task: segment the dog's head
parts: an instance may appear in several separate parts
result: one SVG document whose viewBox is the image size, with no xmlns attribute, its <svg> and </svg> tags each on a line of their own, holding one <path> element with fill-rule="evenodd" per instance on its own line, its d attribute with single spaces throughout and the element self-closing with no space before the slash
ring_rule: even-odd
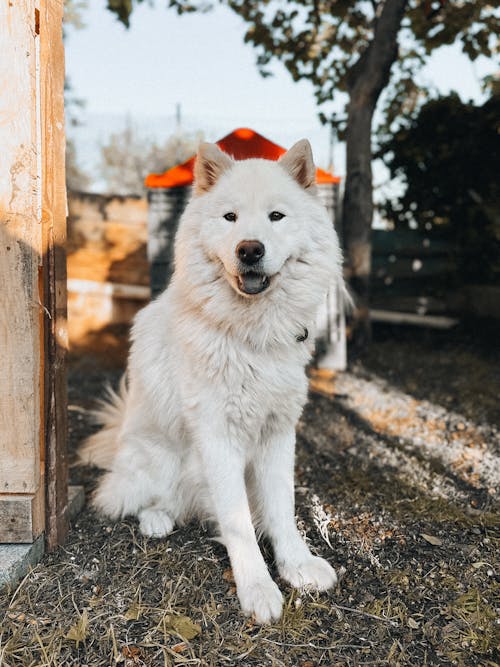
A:
<svg viewBox="0 0 500 667">
<path fill-rule="evenodd" d="M 204 301 L 219 297 L 218 285 L 222 279 L 240 299 L 257 303 L 287 302 L 296 307 L 313 307 L 325 294 L 333 274 L 341 275 L 341 256 L 331 219 L 316 193 L 315 180 L 316 172 L 309 142 L 303 139 L 297 143 L 276 162 L 263 159 L 234 160 L 213 144 L 202 144 L 196 159 L 193 197 L 183 216 L 176 241 L 176 271 L 183 283 L 197 289 L 198 297 Z"/>
<path fill-rule="evenodd" d="M 276 162 L 259 159 L 235 161 L 213 144 L 201 144 L 195 166 L 195 197 L 202 203 L 204 220 L 200 228 L 201 240 L 206 256 L 223 267 L 225 278 L 237 293 L 245 297 L 254 298 L 271 287 L 288 260 L 300 258 L 307 246 L 310 235 L 309 223 L 315 182 L 315 170 L 309 141 L 303 140 L 297 143 Z"/>
</svg>

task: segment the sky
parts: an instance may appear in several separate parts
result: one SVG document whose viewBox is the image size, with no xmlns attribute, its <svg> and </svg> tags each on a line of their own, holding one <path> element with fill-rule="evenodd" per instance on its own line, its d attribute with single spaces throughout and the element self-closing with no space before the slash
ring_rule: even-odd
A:
<svg viewBox="0 0 500 667">
<path fill-rule="evenodd" d="M 68 134 L 75 139 L 78 158 L 85 170 L 95 175 L 100 146 L 111 133 L 124 127 L 128 115 L 143 135 L 160 141 L 167 138 L 175 129 L 176 104 L 180 104 L 183 129 L 189 132 L 202 131 L 207 140 L 216 140 L 237 127 L 251 127 L 286 148 L 305 136 L 310 140 L 317 165 L 327 168 L 329 160 L 329 130 L 319 123 L 312 86 L 307 82 L 294 83 L 287 71 L 277 62 L 273 67 L 274 77 L 261 78 L 255 64 L 256 50 L 242 42 L 245 29 L 243 21 L 226 7 L 217 6 L 210 13 L 179 15 L 165 8 L 165 2 L 143 3 L 134 9 L 129 31 L 106 9 L 104 0 L 88 0 L 88 6 L 81 15 L 86 27 L 79 30 L 69 27 L 66 32 L 66 69 L 75 97 L 85 100 L 85 108 L 79 115 L 83 125 L 68 129 Z M 433 83 L 443 94 L 455 89 L 464 100 L 481 100 L 480 78 L 494 69 L 492 63 L 482 59 L 473 64 L 455 47 L 440 50 L 421 74 L 424 80 Z M 344 147 L 338 143 L 334 150 L 334 171 L 340 175 L 344 173 Z M 381 182 L 387 177 L 380 165 L 375 171 L 375 180 Z M 95 177 L 93 189 L 100 189 L 99 179 Z"/>
</svg>

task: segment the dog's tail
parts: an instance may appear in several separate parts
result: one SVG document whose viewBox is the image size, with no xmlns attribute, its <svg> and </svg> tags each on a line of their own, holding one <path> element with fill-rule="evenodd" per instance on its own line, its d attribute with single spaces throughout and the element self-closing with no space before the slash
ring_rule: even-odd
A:
<svg viewBox="0 0 500 667">
<path fill-rule="evenodd" d="M 119 435 L 124 413 L 127 390 L 126 383 L 126 375 L 122 376 L 118 391 L 114 391 L 109 384 L 106 389 L 107 395 L 106 399 L 101 401 L 98 409 L 92 412 L 96 422 L 103 426 L 100 430 L 86 439 L 78 451 L 78 465 L 94 465 L 103 469 L 110 469 L 115 455 L 118 449 Z"/>
</svg>

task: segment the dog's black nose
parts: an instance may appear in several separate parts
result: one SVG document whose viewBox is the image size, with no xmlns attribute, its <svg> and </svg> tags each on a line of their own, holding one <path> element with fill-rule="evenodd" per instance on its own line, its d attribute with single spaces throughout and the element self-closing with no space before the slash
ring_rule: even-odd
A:
<svg viewBox="0 0 500 667">
<path fill-rule="evenodd" d="M 236 249 L 236 255 L 241 262 L 247 265 L 254 265 L 265 255 L 265 246 L 260 241 L 254 240 L 244 240 L 239 243 Z"/>
</svg>

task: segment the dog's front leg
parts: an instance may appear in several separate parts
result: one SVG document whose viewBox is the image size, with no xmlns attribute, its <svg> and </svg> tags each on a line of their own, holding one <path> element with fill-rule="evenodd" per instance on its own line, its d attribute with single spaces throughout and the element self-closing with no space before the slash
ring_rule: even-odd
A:
<svg viewBox="0 0 500 667">
<path fill-rule="evenodd" d="M 200 449 L 204 472 L 212 503 L 213 511 L 219 527 L 221 540 L 227 548 L 241 606 L 246 615 L 253 615 L 258 623 L 268 623 L 281 617 L 282 601 L 281 592 L 269 573 L 259 548 L 252 522 L 244 478 L 245 468 L 244 454 L 227 438 L 214 437 L 213 433 L 207 432 L 203 437 Z"/>
<path fill-rule="evenodd" d="M 299 588 L 304 586 L 318 590 L 326 590 L 336 585 L 337 579 L 335 571 L 326 560 L 312 555 L 300 535 L 295 521 L 294 476 L 295 431 L 290 429 L 287 433 L 276 435 L 263 445 L 263 453 L 255 465 L 255 481 L 262 514 L 261 518 L 264 532 L 270 539 L 273 545 L 277 565 L 280 575 L 293 586 Z"/>
</svg>

